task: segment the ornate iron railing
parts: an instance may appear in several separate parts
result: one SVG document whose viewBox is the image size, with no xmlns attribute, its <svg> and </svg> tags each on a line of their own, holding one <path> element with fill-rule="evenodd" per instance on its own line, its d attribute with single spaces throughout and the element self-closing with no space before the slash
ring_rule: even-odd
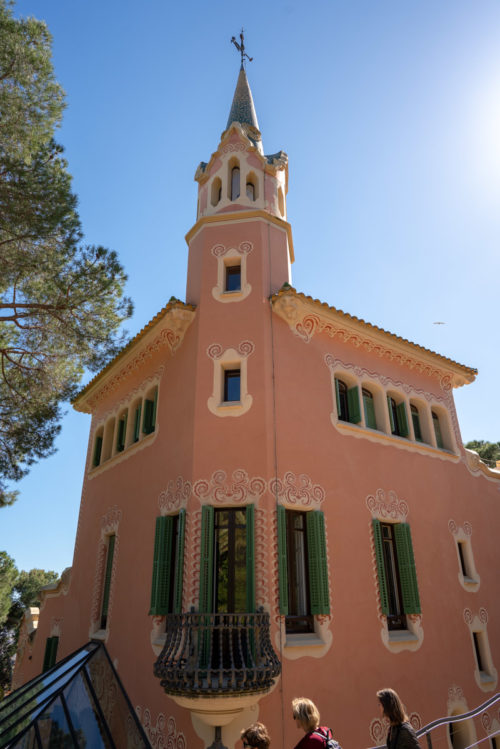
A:
<svg viewBox="0 0 500 749">
<path fill-rule="evenodd" d="M 184 696 L 238 694 L 267 691 L 281 671 L 281 664 L 272 646 L 270 638 L 270 617 L 262 611 L 258 613 L 226 614 L 203 614 L 197 613 L 169 614 L 166 618 L 166 640 L 162 651 L 154 666 L 154 673 L 159 679 L 167 694 Z"/>
</svg>

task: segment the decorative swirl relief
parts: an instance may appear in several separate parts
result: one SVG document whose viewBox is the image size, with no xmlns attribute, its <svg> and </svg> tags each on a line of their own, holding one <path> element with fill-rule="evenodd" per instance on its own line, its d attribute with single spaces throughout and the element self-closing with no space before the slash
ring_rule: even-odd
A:
<svg viewBox="0 0 500 749">
<path fill-rule="evenodd" d="M 186 507 L 190 495 L 192 490 L 191 482 L 185 481 L 180 475 L 177 479 L 169 481 L 166 489 L 161 492 L 158 499 L 159 508 L 163 514 L 168 514 Z"/>
<path fill-rule="evenodd" d="M 122 511 L 115 505 L 108 510 L 101 520 L 101 528 L 103 537 L 112 533 L 116 533 L 117 529 L 122 517 Z"/>
<path fill-rule="evenodd" d="M 374 495 L 370 495 L 366 497 L 366 506 L 374 518 L 385 519 L 389 519 L 400 522 L 405 522 L 409 512 L 409 507 L 405 501 L 399 499 L 393 490 L 389 491 L 387 501 L 384 490 L 379 488 Z"/>
<path fill-rule="evenodd" d="M 236 250 L 239 254 L 246 255 L 250 253 L 253 249 L 253 244 L 249 241 L 242 241 L 238 247 L 227 247 L 222 244 L 217 244 L 213 246 L 211 250 L 211 254 L 218 258 L 223 256 L 231 250 Z"/>
<path fill-rule="evenodd" d="M 155 721 L 152 719 L 151 712 L 148 708 L 143 708 L 140 706 L 136 706 L 135 710 L 153 749 L 186 749 L 186 739 L 184 735 L 181 731 L 177 731 L 175 719 L 172 715 L 167 720 L 163 713 L 159 713 Z"/>
<path fill-rule="evenodd" d="M 475 617 L 476 616 L 482 624 L 487 624 L 488 620 L 488 614 L 486 608 L 480 607 L 478 614 L 474 615 L 470 608 L 464 608 L 463 616 L 464 620 L 467 625 L 471 626 Z"/>
<path fill-rule="evenodd" d="M 236 347 L 229 346 L 224 349 L 221 344 L 215 343 L 211 344 L 207 349 L 207 355 L 213 360 L 219 360 L 227 350 L 233 348 L 242 358 L 246 358 L 252 354 L 255 349 L 253 342 L 246 340 L 243 341 Z"/>
<path fill-rule="evenodd" d="M 390 724 L 389 720 L 385 717 L 381 718 L 376 718 L 371 721 L 369 730 L 370 736 L 372 740 L 377 746 L 385 743 Z"/>
<path fill-rule="evenodd" d="M 210 501 L 220 504 L 247 504 L 251 502 L 256 502 L 264 492 L 266 488 L 266 484 L 265 480 L 259 477 L 249 478 L 247 472 L 242 469 L 238 469 L 233 472 L 231 480 L 227 481 L 227 476 L 224 470 L 215 471 L 209 480 L 201 479 L 195 482 L 193 489 L 193 494 L 203 503 Z"/>
<path fill-rule="evenodd" d="M 246 150 L 246 145 L 240 141 L 236 143 L 229 143 L 220 148 L 219 151 L 220 153 L 224 154 L 236 152 L 242 152 Z"/>
<path fill-rule="evenodd" d="M 450 532 L 454 535 L 458 534 L 460 530 L 456 523 L 453 519 L 450 519 L 448 523 L 448 528 Z M 471 524 L 467 521 L 465 521 L 461 528 L 466 536 L 470 537 L 472 534 L 472 528 Z"/>
<path fill-rule="evenodd" d="M 286 472 L 283 479 L 277 478 L 271 479 L 269 483 L 269 489 L 270 493 L 277 497 L 279 503 L 283 505 L 289 505 L 307 508 L 314 506 L 318 509 L 325 498 L 325 490 L 318 484 L 313 484 L 311 478 L 305 474 L 301 474 L 297 475 L 292 472 Z"/>
</svg>

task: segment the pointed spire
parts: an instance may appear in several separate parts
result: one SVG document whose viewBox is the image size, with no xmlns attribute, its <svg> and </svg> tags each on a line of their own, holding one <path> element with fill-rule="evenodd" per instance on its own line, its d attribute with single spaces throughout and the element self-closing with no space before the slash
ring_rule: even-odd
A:
<svg viewBox="0 0 500 749">
<path fill-rule="evenodd" d="M 234 36 L 231 41 L 241 53 L 241 65 L 234 95 L 226 127 L 229 128 L 233 121 L 241 124 L 245 133 L 257 148 L 262 155 L 263 153 L 262 142 L 256 112 L 250 87 L 244 66 L 244 56 L 251 60 L 244 51 L 243 28 L 240 36 L 241 44 L 237 43 Z"/>
</svg>

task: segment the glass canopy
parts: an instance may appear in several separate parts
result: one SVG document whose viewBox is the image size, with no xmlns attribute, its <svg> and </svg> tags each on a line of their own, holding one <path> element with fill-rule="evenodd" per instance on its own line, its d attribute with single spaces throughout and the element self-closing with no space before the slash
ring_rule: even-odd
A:
<svg viewBox="0 0 500 749">
<path fill-rule="evenodd" d="M 150 749 L 150 744 L 142 728 L 106 650 L 102 643 L 90 642 L 23 686 L 12 693 L 0 703 L 0 749 L 84 749 Z"/>
</svg>

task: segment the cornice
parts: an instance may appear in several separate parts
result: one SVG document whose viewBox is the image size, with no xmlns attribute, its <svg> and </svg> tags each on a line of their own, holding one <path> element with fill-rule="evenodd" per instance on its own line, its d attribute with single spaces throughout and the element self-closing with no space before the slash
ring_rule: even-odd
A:
<svg viewBox="0 0 500 749">
<path fill-rule="evenodd" d="M 259 209 L 257 210 L 241 211 L 222 214 L 215 214 L 201 217 L 197 221 L 185 236 L 185 240 L 188 245 L 203 226 L 212 224 L 223 223 L 238 223 L 258 219 L 262 219 L 275 225 L 279 228 L 285 231 L 287 235 L 290 263 L 294 263 L 294 251 L 291 225 L 287 222 L 272 215 L 264 210 Z"/>
<path fill-rule="evenodd" d="M 195 315 L 195 306 L 173 299 L 123 348 L 113 360 L 90 381 L 78 394 L 72 402 L 73 407 L 78 411 L 86 413 L 93 413 L 96 405 L 102 398 L 113 390 L 156 351 L 166 345 L 173 354 L 181 344 L 185 334 Z"/>
<path fill-rule="evenodd" d="M 332 338 L 338 337 L 342 341 L 376 354 L 380 357 L 395 361 L 402 365 L 439 380 L 441 386 L 444 390 L 473 382 L 478 370 L 463 365 L 365 321 L 328 305 L 316 299 L 298 292 L 292 286 L 286 286 L 270 298 L 274 311 L 287 323 L 292 331 L 306 343 L 309 343 L 316 334 L 325 333 Z"/>
</svg>

